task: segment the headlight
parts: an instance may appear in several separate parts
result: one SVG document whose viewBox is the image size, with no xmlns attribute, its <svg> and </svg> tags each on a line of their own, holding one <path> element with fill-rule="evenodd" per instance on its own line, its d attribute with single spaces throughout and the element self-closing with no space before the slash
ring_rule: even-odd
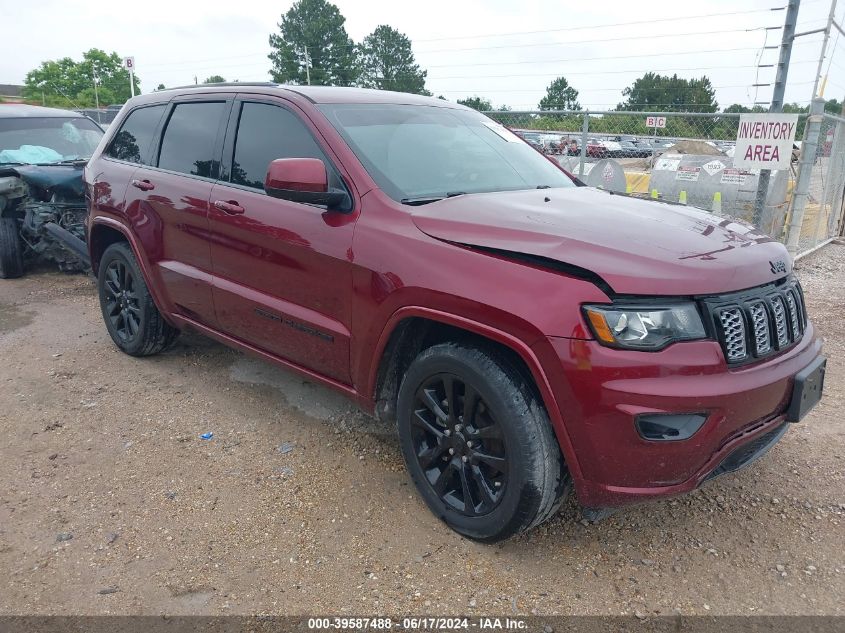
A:
<svg viewBox="0 0 845 633">
<path fill-rule="evenodd" d="M 587 319 L 597 339 L 606 346 L 652 351 L 659 350 L 676 341 L 707 338 L 700 315 L 693 303 L 684 303 L 666 307 L 591 305 L 584 306 Z"/>
</svg>

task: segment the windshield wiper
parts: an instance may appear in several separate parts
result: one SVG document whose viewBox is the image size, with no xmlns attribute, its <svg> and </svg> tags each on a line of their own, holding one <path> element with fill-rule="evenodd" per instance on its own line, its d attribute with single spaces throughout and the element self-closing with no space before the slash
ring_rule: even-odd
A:
<svg viewBox="0 0 845 633">
<path fill-rule="evenodd" d="M 400 202 L 402 204 L 412 206 L 419 206 L 439 201 L 445 198 L 442 196 L 437 197 L 427 197 L 405 198 L 401 199 Z"/>
<path fill-rule="evenodd" d="M 466 192 L 457 191 L 453 192 L 449 192 L 444 196 L 425 196 L 404 198 L 400 200 L 400 203 L 411 206 L 419 206 L 439 201 L 445 198 L 449 198 L 466 195 Z"/>
<path fill-rule="evenodd" d="M 53 162 L 33 163 L 31 164 L 38 166 L 67 165 L 83 165 L 87 164 L 89 158 L 75 158 L 73 159 L 65 159 L 58 161 Z"/>
</svg>

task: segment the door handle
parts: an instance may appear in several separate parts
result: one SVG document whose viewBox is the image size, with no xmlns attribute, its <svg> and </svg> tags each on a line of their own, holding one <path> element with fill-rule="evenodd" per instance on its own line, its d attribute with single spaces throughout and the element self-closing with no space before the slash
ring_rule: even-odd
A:
<svg viewBox="0 0 845 633">
<path fill-rule="evenodd" d="M 226 214 L 233 215 L 243 214 L 246 210 L 235 201 L 227 201 L 217 200 L 213 202 L 213 206 Z"/>
<path fill-rule="evenodd" d="M 155 185 L 146 179 L 142 180 L 135 179 L 130 182 L 133 186 L 143 191 L 149 191 L 154 189 Z"/>
</svg>

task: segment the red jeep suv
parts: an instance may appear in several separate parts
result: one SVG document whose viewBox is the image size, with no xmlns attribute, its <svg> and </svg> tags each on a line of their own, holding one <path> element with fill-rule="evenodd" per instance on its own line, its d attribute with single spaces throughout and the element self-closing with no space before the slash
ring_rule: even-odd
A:
<svg viewBox="0 0 845 633">
<path fill-rule="evenodd" d="M 749 226 L 697 210 L 585 188 L 507 129 L 477 112 L 445 101 L 391 92 L 341 88 L 238 84 L 162 91 L 134 98 L 124 107 L 85 169 L 89 247 L 106 327 L 119 349 L 139 357 L 166 350 L 181 329 L 192 329 L 350 395 L 366 411 L 395 423 L 409 472 L 430 510 L 463 535 L 495 542 L 550 518 L 573 488 L 587 517 L 596 518 L 622 505 L 689 492 L 706 480 L 748 464 L 766 452 L 821 396 L 825 362 L 785 247 Z"/>
</svg>

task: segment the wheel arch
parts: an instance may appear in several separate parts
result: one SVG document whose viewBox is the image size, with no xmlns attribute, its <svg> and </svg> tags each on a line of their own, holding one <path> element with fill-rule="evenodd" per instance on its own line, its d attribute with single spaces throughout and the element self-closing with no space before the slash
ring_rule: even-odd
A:
<svg viewBox="0 0 845 633">
<path fill-rule="evenodd" d="M 470 342 L 493 349 L 512 362 L 532 387 L 545 408 L 571 474 L 576 477 L 581 477 L 576 456 L 553 391 L 539 360 L 528 343 L 494 327 L 455 315 L 423 307 L 405 307 L 394 313 L 384 328 L 375 350 L 370 378 L 366 395 L 373 399 L 375 415 L 381 420 L 395 421 L 398 393 L 402 378 L 413 360 L 424 349 L 446 341 Z"/>
<path fill-rule="evenodd" d="M 98 217 L 93 219 L 88 235 L 88 247 L 91 260 L 91 265 L 95 276 L 99 275 L 99 264 L 103 254 L 107 248 L 113 244 L 121 241 L 127 243 L 135 256 L 147 287 L 155 305 L 166 321 L 175 326 L 168 310 L 164 309 L 165 304 L 162 299 L 159 289 L 152 276 L 148 261 L 139 245 L 135 236 L 129 228 L 117 220 L 105 217 Z"/>
</svg>

